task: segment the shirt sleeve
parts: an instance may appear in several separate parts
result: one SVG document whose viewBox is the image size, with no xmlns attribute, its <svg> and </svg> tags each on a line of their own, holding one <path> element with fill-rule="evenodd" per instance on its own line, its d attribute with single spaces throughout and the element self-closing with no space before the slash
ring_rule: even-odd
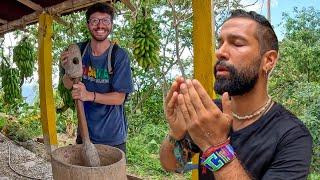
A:
<svg viewBox="0 0 320 180">
<path fill-rule="evenodd" d="M 115 63 L 114 68 L 114 72 L 112 80 L 112 85 L 113 91 L 118 92 L 122 92 L 128 94 L 132 92 L 133 91 L 133 87 L 131 71 L 130 62 L 127 52 L 121 48 L 120 47 L 116 53 Z"/>
<path fill-rule="evenodd" d="M 282 138 L 280 142 L 277 147 L 277 152 L 270 166 L 264 175 L 262 179 L 264 180 L 275 179 L 296 180 L 303 179 L 307 179 L 308 174 L 311 161 L 312 149 L 312 138 L 308 130 L 304 126 L 298 125 L 288 131 Z"/>
</svg>

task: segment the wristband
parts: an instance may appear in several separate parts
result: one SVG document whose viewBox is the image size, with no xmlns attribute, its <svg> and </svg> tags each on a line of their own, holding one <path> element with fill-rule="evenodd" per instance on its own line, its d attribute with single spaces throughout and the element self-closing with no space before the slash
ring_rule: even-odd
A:
<svg viewBox="0 0 320 180">
<path fill-rule="evenodd" d="M 230 143 L 219 148 L 212 153 L 209 157 L 205 158 L 201 157 L 201 164 L 205 166 L 207 168 L 212 171 L 217 171 L 221 168 L 226 164 L 230 162 L 234 159 L 235 159 L 235 153 L 232 146 L 231 147 Z"/>
<path fill-rule="evenodd" d="M 210 147 L 205 151 L 203 152 L 202 157 L 204 159 L 206 159 L 208 157 L 218 149 L 229 144 L 230 142 L 230 136 L 227 140 L 221 143 Z"/>
<path fill-rule="evenodd" d="M 184 168 L 187 163 L 187 161 L 184 156 L 185 156 L 184 150 L 182 145 L 180 141 L 178 140 L 177 140 L 168 134 L 166 137 L 166 138 L 170 144 L 174 145 L 173 153 L 177 162 L 177 163 L 180 168 L 176 169 L 179 171 L 178 169 L 184 169 Z"/>
<path fill-rule="evenodd" d="M 168 134 L 166 137 L 170 144 L 175 145 L 177 141 L 178 143 L 178 140 L 177 140 Z"/>
</svg>

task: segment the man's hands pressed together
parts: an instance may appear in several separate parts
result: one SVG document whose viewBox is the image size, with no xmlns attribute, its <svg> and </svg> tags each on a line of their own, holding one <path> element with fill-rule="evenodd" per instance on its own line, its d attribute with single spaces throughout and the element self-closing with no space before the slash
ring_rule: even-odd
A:
<svg viewBox="0 0 320 180">
<path fill-rule="evenodd" d="M 178 103 L 183 115 L 185 122 L 186 122 L 187 130 L 193 140 L 199 147 L 203 152 L 211 146 L 217 145 L 227 140 L 230 129 L 232 123 L 231 108 L 231 102 L 229 99 L 228 93 L 224 93 L 222 99 L 222 103 L 224 111 L 223 113 L 215 104 L 200 83 L 196 80 L 185 80 L 187 81 L 180 86 L 180 93 L 178 97 Z"/>
<path fill-rule="evenodd" d="M 217 145 L 227 140 L 232 123 L 231 108 L 231 101 L 227 92 L 222 95 L 222 101 L 223 111 L 221 111 L 198 81 L 189 79 L 185 80 L 181 77 L 178 77 L 173 84 L 166 98 L 165 109 L 166 115 L 170 128 L 170 135 L 178 140 L 183 138 L 187 132 L 188 132 L 193 140 L 199 147 L 203 151 L 204 151 L 211 146 Z"/>
</svg>

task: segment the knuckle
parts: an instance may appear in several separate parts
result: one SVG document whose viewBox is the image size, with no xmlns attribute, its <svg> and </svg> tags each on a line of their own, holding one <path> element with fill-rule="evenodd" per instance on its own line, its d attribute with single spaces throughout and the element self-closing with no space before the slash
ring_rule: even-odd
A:
<svg viewBox="0 0 320 180">
<path fill-rule="evenodd" d="M 221 112 L 217 110 L 214 110 L 212 113 L 212 117 L 216 119 L 222 118 L 221 117 Z"/>
</svg>

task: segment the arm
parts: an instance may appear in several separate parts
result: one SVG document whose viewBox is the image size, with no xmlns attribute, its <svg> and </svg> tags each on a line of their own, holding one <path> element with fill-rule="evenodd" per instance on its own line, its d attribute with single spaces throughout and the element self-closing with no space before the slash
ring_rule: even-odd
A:
<svg viewBox="0 0 320 180">
<path fill-rule="evenodd" d="M 67 89 L 71 89 L 73 85 L 73 82 L 71 78 L 70 80 L 70 77 L 68 75 L 64 74 L 63 77 L 62 82 L 63 80 L 64 87 Z"/>
<path fill-rule="evenodd" d="M 181 112 L 178 108 L 177 103 L 177 98 L 180 84 L 184 81 L 182 77 L 178 77 L 173 83 L 169 91 L 165 100 L 165 112 L 166 118 L 170 128 L 169 135 L 176 140 L 180 140 L 181 139 L 185 136 L 186 132 L 186 127 Z M 168 171 L 173 171 L 177 169 L 178 168 L 178 164 L 175 157 L 173 152 L 174 148 L 174 144 L 169 142 L 167 137 L 165 138 L 161 145 L 160 150 L 160 161 L 163 168 Z"/>
<path fill-rule="evenodd" d="M 234 160 L 233 160 L 229 163 L 225 165 L 219 170 L 215 172 L 214 173 L 215 178 L 216 180 L 225 179 L 244 180 L 249 180 L 251 179 L 247 172 L 245 170 L 242 166 L 240 162 L 236 157 Z"/>
<path fill-rule="evenodd" d="M 231 102 L 229 99 L 228 93 L 224 93 L 222 97 L 222 102 L 223 112 L 213 103 L 210 97 L 205 90 L 198 81 L 194 80 L 186 80 L 186 83 L 181 84 L 180 89 L 181 93 L 178 97 L 178 103 L 181 110 L 187 126 L 187 130 L 193 140 L 204 153 L 205 151 L 211 147 L 217 147 L 224 142 L 227 142 L 228 135 L 232 124 L 231 107 Z M 236 157 L 228 163 L 224 164 L 221 168 L 214 172 L 215 179 L 251 179 L 247 173 L 242 166 L 240 162 Z"/>
<path fill-rule="evenodd" d="M 170 143 L 167 138 L 165 138 L 162 143 L 160 149 L 160 161 L 163 168 L 167 171 L 174 171 L 178 168 L 176 159 L 173 153 L 174 148 L 174 144 Z"/>
<path fill-rule="evenodd" d="M 97 103 L 108 105 L 122 105 L 125 99 L 125 93 L 119 92 L 99 93 L 95 92 L 91 92 L 87 91 L 85 85 L 81 82 L 78 83 L 73 85 L 72 95 L 73 99 L 79 99 L 82 101 L 93 101 Z"/>
<path fill-rule="evenodd" d="M 124 103 L 125 97 L 125 93 L 117 92 L 112 92 L 108 93 L 94 93 L 96 94 L 96 98 L 95 98 L 94 102 L 107 105 L 120 105 Z"/>
</svg>

